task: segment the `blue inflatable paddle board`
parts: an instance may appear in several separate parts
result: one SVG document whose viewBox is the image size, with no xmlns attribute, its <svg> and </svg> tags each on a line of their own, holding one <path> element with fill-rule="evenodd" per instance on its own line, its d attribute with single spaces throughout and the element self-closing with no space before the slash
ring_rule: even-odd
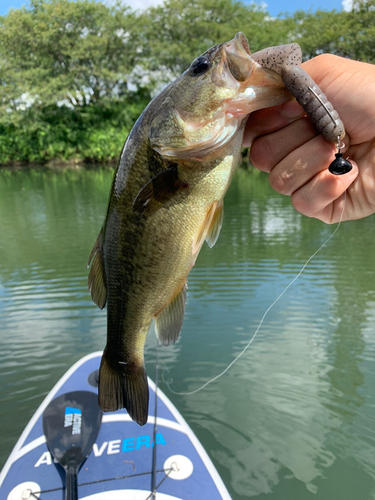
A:
<svg viewBox="0 0 375 500">
<path fill-rule="evenodd" d="M 230 495 L 209 457 L 195 435 L 169 399 L 149 380 L 150 397 L 148 422 L 142 428 L 132 421 L 125 410 L 102 414 L 97 404 L 97 382 L 101 353 L 97 352 L 86 356 L 75 364 L 62 378 L 47 396 L 25 429 L 0 473 L 0 499 L 9 500 L 59 500 L 63 499 L 98 500 L 231 500 Z M 155 420 L 155 408 L 158 414 Z"/>
</svg>

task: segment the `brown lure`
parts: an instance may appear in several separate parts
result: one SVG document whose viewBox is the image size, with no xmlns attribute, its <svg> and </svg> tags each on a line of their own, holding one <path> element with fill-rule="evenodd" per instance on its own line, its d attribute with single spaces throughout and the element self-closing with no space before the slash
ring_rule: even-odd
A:
<svg viewBox="0 0 375 500">
<path fill-rule="evenodd" d="M 289 91 L 303 108 L 316 128 L 324 137 L 328 142 L 337 143 L 345 137 L 345 128 L 337 112 L 319 87 L 303 68 L 299 67 L 302 62 L 302 51 L 298 44 L 294 43 L 286 45 L 267 48 L 252 54 L 253 59 L 264 67 L 275 71 L 281 75 L 284 84 Z"/>
</svg>

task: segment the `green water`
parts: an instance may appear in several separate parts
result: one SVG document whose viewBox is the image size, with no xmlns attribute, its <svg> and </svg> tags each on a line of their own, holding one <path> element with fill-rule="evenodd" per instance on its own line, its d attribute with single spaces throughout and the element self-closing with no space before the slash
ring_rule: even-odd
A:
<svg viewBox="0 0 375 500">
<path fill-rule="evenodd" d="M 299 279 L 271 309 L 251 346 L 224 376 L 199 393 L 189 396 L 174 395 L 162 381 L 162 388 L 188 422 L 208 452 L 234 499 L 285 500 L 375 500 L 375 298 L 374 217 L 363 220 L 344 223 L 334 237 L 311 262 Z M 4 463 L 25 425 L 50 389 L 73 363 L 86 354 L 104 348 L 106 317 L 91 301 L 86 285 L 88 256 L 103 221 L 112 174 L 109 169 L 57 172 L 38 170 L 0 173 L 0 466 Z M 334 227 L 301 216 L 291 207 L 289 199 L 273 193 L 264 174 L 240 172 L 235 176 L 225 201 L 225 220 L 219 240 L 212 250 L 205 245 L 189 278 L 187 311 L 181 338 L 175 346 L 158 350 L 164 380 L 174 379 L 170 386 L 173 391 L 192 391 L 222 371 L 246 346 L 266 310 L 295 276 L 308 258 L 333 233 Z M 145 346 L 149 376 L 154 377 L 156 339 L 151 333 Z"/>
</svg>

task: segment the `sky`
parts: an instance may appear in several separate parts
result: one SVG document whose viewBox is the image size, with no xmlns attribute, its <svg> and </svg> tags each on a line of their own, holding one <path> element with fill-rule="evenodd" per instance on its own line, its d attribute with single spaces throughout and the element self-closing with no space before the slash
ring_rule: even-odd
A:
<svg viewBox="0 0 375 500">
<path fill-rule="evenodd" d="M 296 10 L 301 9 L 314 11 L 319 8 L 326 10 L 340 10 L 345 7 L 350 3 L 350 0 L 304 0 L 302 3 L 301 0 L 266 0 L 266 2 L 259 0 L 255 3 L 263 4 L 266 3 L 268 9 L 267 9 L 271 16 L 276 16 L 280 13 L 292 13 Z M 0 0 L 0 15 L 4 15 L 7 14 L 10 8 L 18 8 L 27 3 L 27 0 Z M 162 3 L 161 0 L 122 0 L 133 8 L 146 8 L 154 4 Z"/>
</svg>

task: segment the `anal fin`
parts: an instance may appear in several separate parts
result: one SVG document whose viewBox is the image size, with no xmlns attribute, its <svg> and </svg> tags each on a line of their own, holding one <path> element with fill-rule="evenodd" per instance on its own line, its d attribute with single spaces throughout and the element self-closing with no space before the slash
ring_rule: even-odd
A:
<svg viewBox="0 0 375 500">
<path fill-rule="evenodd" d="M 103 230 L 101 230 L 89 257 L 88 266 L 90 266 L 90 270 L 88 278 L 88 287 L 94 302 L 101 310 L 105 307 L 107 298 L 106 279 L 103 255 Z"/>
<path fill-rule="evenodd" d="M 155 318 L 156 334 L 160 342 L 163 346 L 167 346 L 176 342 L 182 328 L 185 310 L 186 296 L 187 284 L 185 284 L 180 291 L 174 298 Z"/>
</svg>

